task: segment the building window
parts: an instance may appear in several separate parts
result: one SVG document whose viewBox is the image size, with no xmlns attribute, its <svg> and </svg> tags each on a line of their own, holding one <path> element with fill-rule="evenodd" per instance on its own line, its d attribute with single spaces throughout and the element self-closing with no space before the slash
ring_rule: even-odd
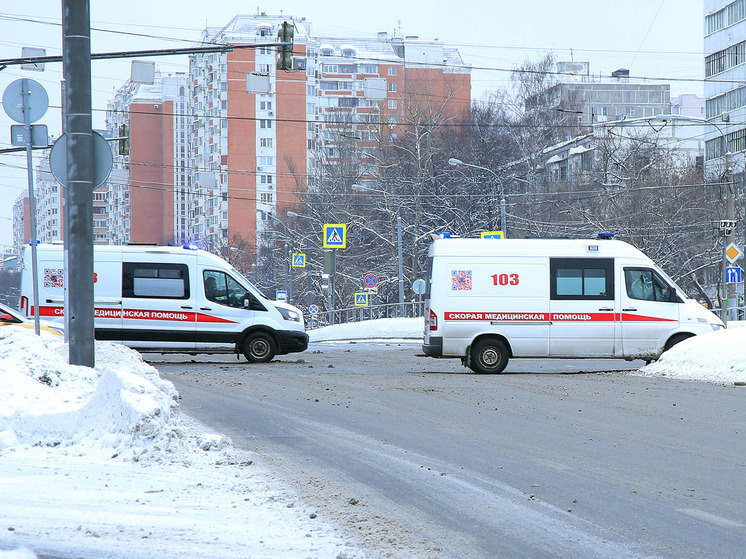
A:
<svg viewBox="0 0 746 559">
<path fill-rule="evenodd" d="M 273 146 L 273 139 L 271 138 L 261 138 L 260 141 L 260 147 L 265 148 L 272 148 Z"/>
<path fill-rule="evenodd" d="M 273 201 L 273 194 L 271 193 L 261 193 L 260 196 L 260 201 L 264 203 L 272 203 Z"/>
<path fill-rule="evenodd" d="M 389 66 L 388 69 L 388 75 L 391 76 L 396 76 L 397 74 L 397 67 L 393 66 Z"/>
<path fill-rule="evenodd" d="M 268 119 L 260 119 L 260 128 L 265 129 L 271 129 L 272 127 L 272 120 Z"/>
<path fill-rule="evenodd" d="M 261 175 L 260 178 L 261 184 L 265 184 L 270 185 L 273 183 L 273 176 L 271 175 Z"/>
<path fill-rule="evenodd" d="M 397 109 L 397 100 L 395 99 L 391 99 L 389 100 L 388 101 L 388 108 L 391 109 Z"/>
<path fill-rule="evenodd" d="M 260 101 L 260 110 L 272 110 L 272 102 L 270 101 Z"/>
<path fill-rule="evenodd" d="M 397 89 L 397 84 L 392 82 L 388 84 L 388 91 L 391 92 L 397 92 L 398 88 Z"/>
</svg>

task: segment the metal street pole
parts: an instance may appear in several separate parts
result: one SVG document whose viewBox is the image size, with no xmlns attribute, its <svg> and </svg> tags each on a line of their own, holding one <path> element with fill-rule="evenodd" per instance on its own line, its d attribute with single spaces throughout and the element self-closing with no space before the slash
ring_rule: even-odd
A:
<svg viewBox="0 0 746 559">
<path fill-rule="evenodd" d="M 285 289 L 287 293 L 287 300 L 288 304 L 292 304 L 292 279 L 291 275 L 292 271 L 291 262 L 291 254 L 289 244 L 285 242 L 285 259 L 286 263 L 285 276 Z"/>
<path fill-rule="evenodd" d="M 63 75 L 66 85 L 66 97 L 63 101 L 66 110 L 67 158 L 67 217 L 65 243 L 67 278 L 70 287 L 69 296 L 69 306 L 66 310 L 66 322 L 69 333 L 69 364 L 93 367 L 95 363 L 93 293 L 94 289 L 93 254 L 93 145 L 91 103 L 91 84 L 90 11 L 89 0 L 63 0 L 62 7 L 63 39 Z"/>
<path fill-rule="evenodd" d="M 396 217 L 397 223 L 397 242 L 398 264 L 398 290 L 399 308 L 398 315 L 403 317 L 404 305 L 403 307 L 404 299 L 404 288 L 403 265 L 402 242 L 402 233 L 401 218 L 399 210 L 398 208 Z"/>
<path fill-rule="evenodd" d="M 735 200 L 732 155 L 729 149 L 725 155 L 727 194 L 726 211 L 725 220 L 734 220 L 735 214 Z M 731 315 L 731 308 L 737 306 L 736 295 L 736 287 L 735 283 L 729 283 L 726 287 L 726 320 L 735 317 Z M 723 258 L 723 277 L 725 282 L 726 275 L 727 261 L 725 253 L 726 247 L 731 243 L 735 241 L 735 227 L 730 229 L 730 233 L 724 237 Z"/>
<path fill-rule="evenodd" d="M 28 84 L 29 80 L 24 79 L 22 83 L 22 95 L 24 126 L 26 142 L 27 174 L 28 181 L 31 241 L 32 274 L 33 288 L 34 327 L 36 335 L 40 335 L 39 302 L 38 271 L 36 206 L 33 177 L 32 134 L 30 112 L 31 114 L 30 99 L 31 94 Z"/>
</svg>

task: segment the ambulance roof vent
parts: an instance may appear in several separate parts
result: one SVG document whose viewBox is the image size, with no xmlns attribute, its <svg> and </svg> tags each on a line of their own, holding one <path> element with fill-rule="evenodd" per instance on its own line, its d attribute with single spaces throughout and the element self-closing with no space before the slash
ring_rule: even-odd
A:
<svg viewBox="0 0 746 559">
<path fill-rule="evenodd" d="M 602 232 L 598 233 L 597 238 L 600 239 L 610 240 L 614 238 L 614 233 L 606 232 Z"/>
</svg>

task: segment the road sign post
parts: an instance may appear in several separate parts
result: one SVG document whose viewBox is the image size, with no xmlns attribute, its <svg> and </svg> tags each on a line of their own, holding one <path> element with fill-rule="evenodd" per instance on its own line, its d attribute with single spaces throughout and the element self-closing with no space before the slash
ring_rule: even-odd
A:
<svg viewBox="0 0 746 559">
<path fill-rule="evenodd" d="M 22 124 L 22 139 L 26 149 L 28 190 L 29 190 L 29 202 L 32 267 L 34 322 L 35 333 L 39 336 L 40 332 L 38 286 L 37 235 L 36 208 L 33 177 L 33 165 L 32 148 L 34 144 L 34 130 L 31 123 L 44 116 L 48 108 L 48 95 L 42 86 L 36 81 L 24 78 L 12 82 L 4 91 L 2 101 L 5 112 L 13 120 Z"/>
</svg>

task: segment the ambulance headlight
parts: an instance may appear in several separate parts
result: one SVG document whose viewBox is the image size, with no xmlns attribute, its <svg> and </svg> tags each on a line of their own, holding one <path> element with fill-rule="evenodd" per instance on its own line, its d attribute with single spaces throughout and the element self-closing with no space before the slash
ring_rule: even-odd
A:
<svg viewBox="0 0 746 559">
<path fill-rule="evenodd" d="M 725 325 L 724 325 L 720 323 L 710 323 L 710 325 L 713 330 L 713 331 L 717 331 L 722 330 L 726 328 Z"/>
<path fill-rule="evenodd" d="M 285 320 L 297 322 L 301 322 L 301 315 L 297 311 L 277 306 L 277 310 L 278 310 Z"/>
</svg>

